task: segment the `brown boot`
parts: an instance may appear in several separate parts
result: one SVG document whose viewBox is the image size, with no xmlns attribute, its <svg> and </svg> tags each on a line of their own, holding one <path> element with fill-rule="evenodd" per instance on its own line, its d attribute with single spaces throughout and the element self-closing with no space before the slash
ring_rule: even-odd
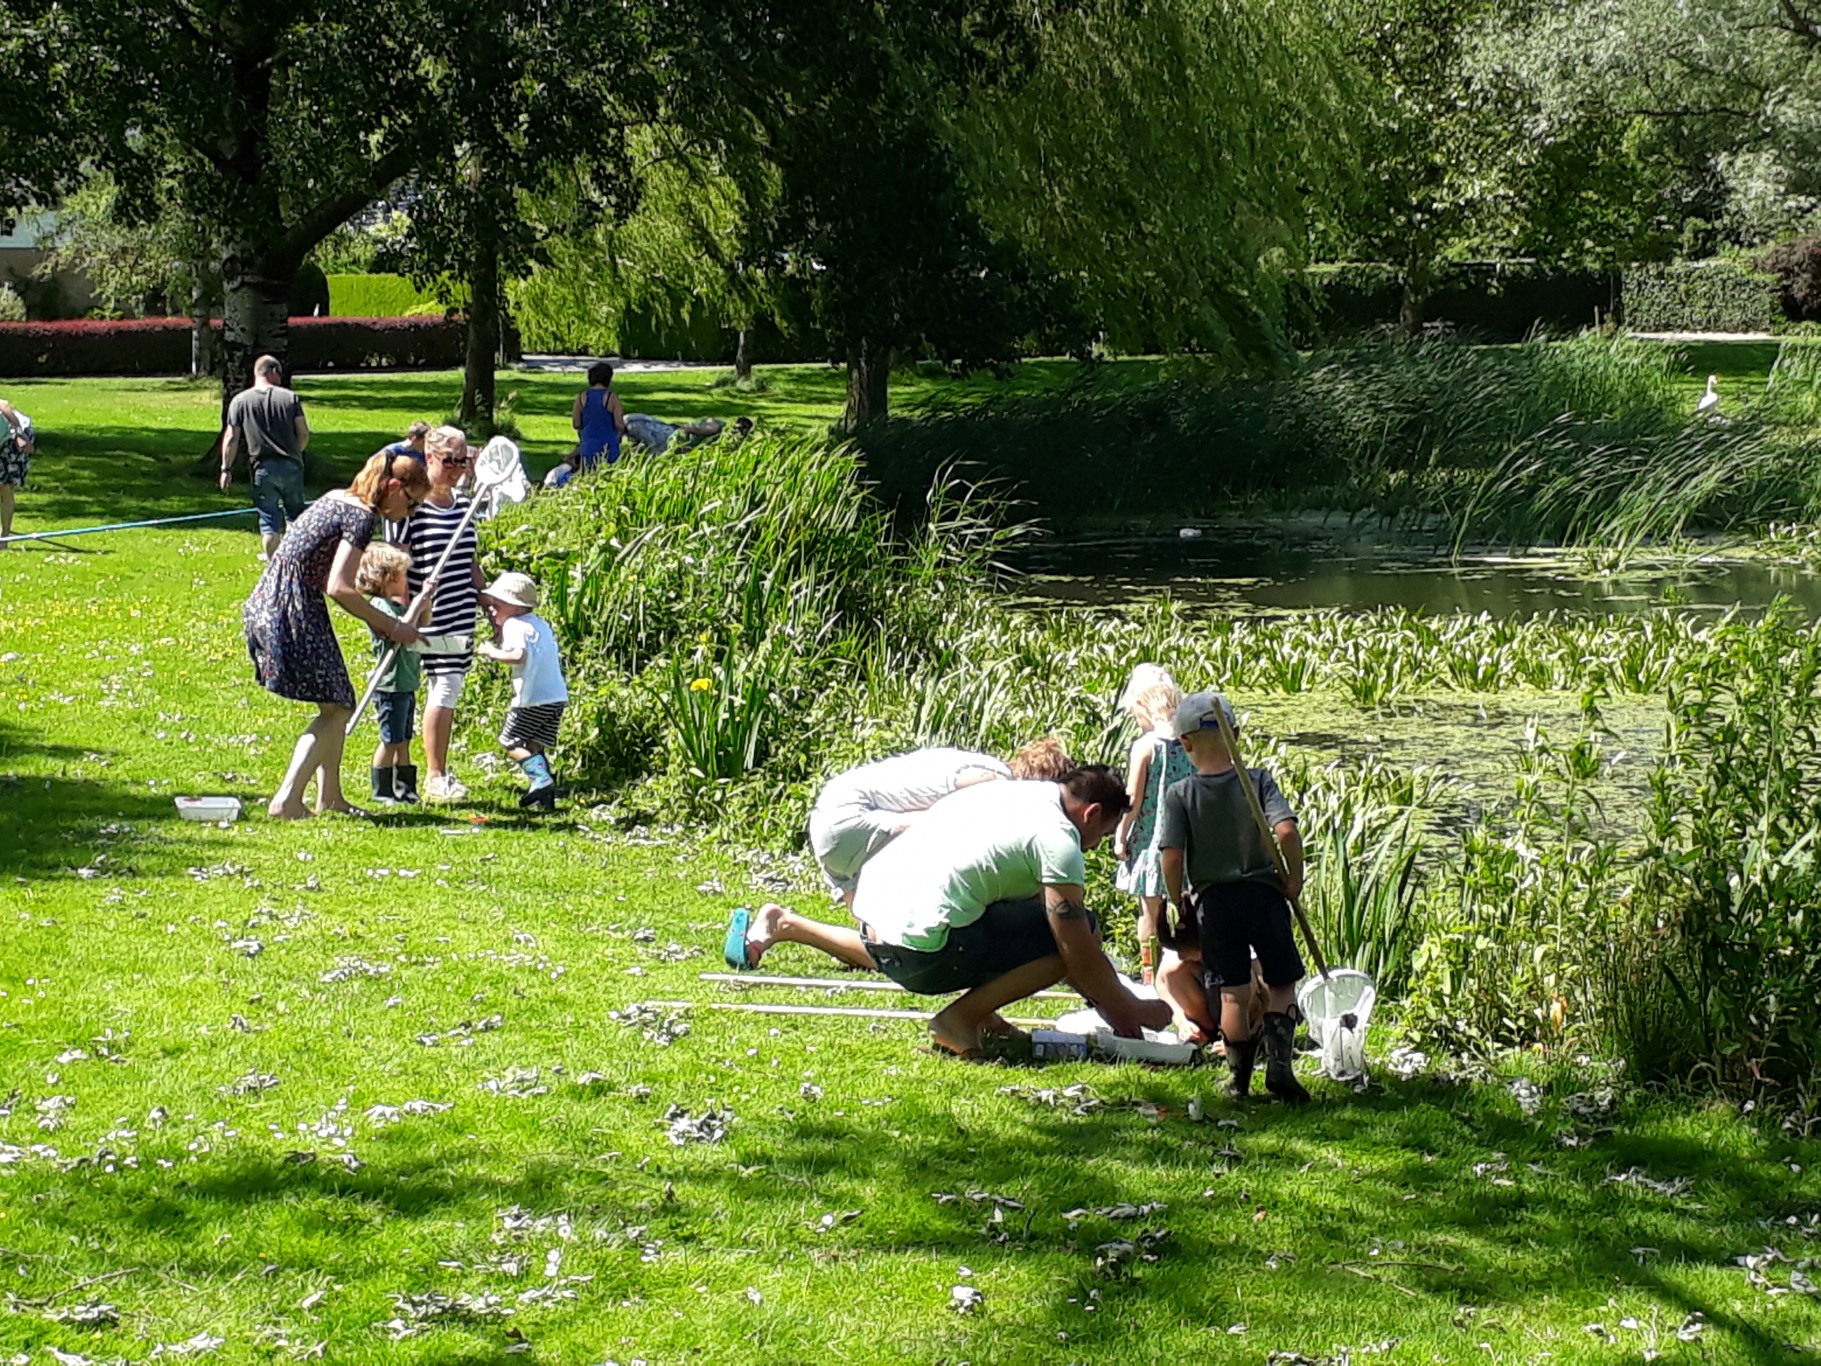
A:
<svg viewBox="0 0 1821 1366">
<path fill-rule="evenodd" d="M 1284 1012 L 1267 1012 L 1263 1020 L 1262 1037 L 1266 1061 L 1266 1086 L 1268 1091 L 1287 1103 L 1302 1104 L 1311 1100 L 1310 1094 L 1295 1077 L 1293 1066 L 1293 1041 L 1296 1025 L 1296 1017 Z"/>
<path fill-rule="evenodd" d="M 1229 1097 L 1236 1101 L 1243 1101 L 1249 1098 L 1250 1087 L 1260 1043 L 1259 1036 L 1241 1040 L 1228 1038 L 1226 1042 L 1226 1057 L 1230 1074 L 1226 1090 Z"/>
</svg>

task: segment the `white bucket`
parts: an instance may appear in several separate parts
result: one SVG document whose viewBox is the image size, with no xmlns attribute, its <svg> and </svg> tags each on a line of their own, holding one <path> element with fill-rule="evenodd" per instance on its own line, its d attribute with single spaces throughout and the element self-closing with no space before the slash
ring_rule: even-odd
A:
<svg viewBox="0 0 1821 1366">
<path fill-rule="evenodd" d="M 1353 1081 L 1365 1078 L 1365 1040 L 1370 1017 L 1376 1002 L 1376 986 L 1369 975 L 1354 968 L 1332 969 L 1326 979 L 1318 976 L 1306 980 L 1298 993 L 1298 1002 L 1305 1018 L 1311 1041 L 1319 1047 L 1324 1075 L 1336 1080 Z"/>
</svg>

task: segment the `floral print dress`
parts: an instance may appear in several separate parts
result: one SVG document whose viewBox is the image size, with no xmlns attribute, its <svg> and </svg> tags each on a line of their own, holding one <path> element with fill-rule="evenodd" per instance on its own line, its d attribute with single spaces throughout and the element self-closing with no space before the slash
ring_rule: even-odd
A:
<svg viewBox="0 0 1821 1366">
<path fill-rule="evenodd" d="M 353 707 L 356 700 L 330 616 L 325 592 L 338 547 L 343 541 L 362 551 L 372 540 L 377 516 L 363 505 L 330 493 L 316 500 L 290 525 L 243 610 L 246 639 L 258 681 L 271 692 L 288 699 Z"/>
</svg>

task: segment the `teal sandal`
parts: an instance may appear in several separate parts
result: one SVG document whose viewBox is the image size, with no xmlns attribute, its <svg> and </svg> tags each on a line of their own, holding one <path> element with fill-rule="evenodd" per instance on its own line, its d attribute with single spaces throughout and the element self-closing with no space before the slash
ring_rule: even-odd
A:
<svg viewBox="0 0 1821 1366">
<path fill-rule="evenodd" d="M 753 970 L 747 959 L 747 936 L 750 925 L 751 915 L 747 907 L 739 907 L 734 910 L 730 918 L 723 946 L 723 956 L 726 966 L 731 970 L 744 972 Z"/>
</svg>

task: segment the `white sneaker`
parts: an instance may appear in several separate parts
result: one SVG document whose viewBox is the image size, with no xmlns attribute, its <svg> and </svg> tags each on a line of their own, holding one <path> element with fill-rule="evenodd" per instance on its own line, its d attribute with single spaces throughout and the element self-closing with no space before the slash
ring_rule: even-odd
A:
<svg viewBox="0 0 1821 1366">
<path fill-rule="evenodd" d="M 468 795 L 468 788 L 450 774 L 433 775 L 426 781 L 422 795 L 424 800 L 435 802 L 456 802 L 464 800 Z"/>
</svg>

